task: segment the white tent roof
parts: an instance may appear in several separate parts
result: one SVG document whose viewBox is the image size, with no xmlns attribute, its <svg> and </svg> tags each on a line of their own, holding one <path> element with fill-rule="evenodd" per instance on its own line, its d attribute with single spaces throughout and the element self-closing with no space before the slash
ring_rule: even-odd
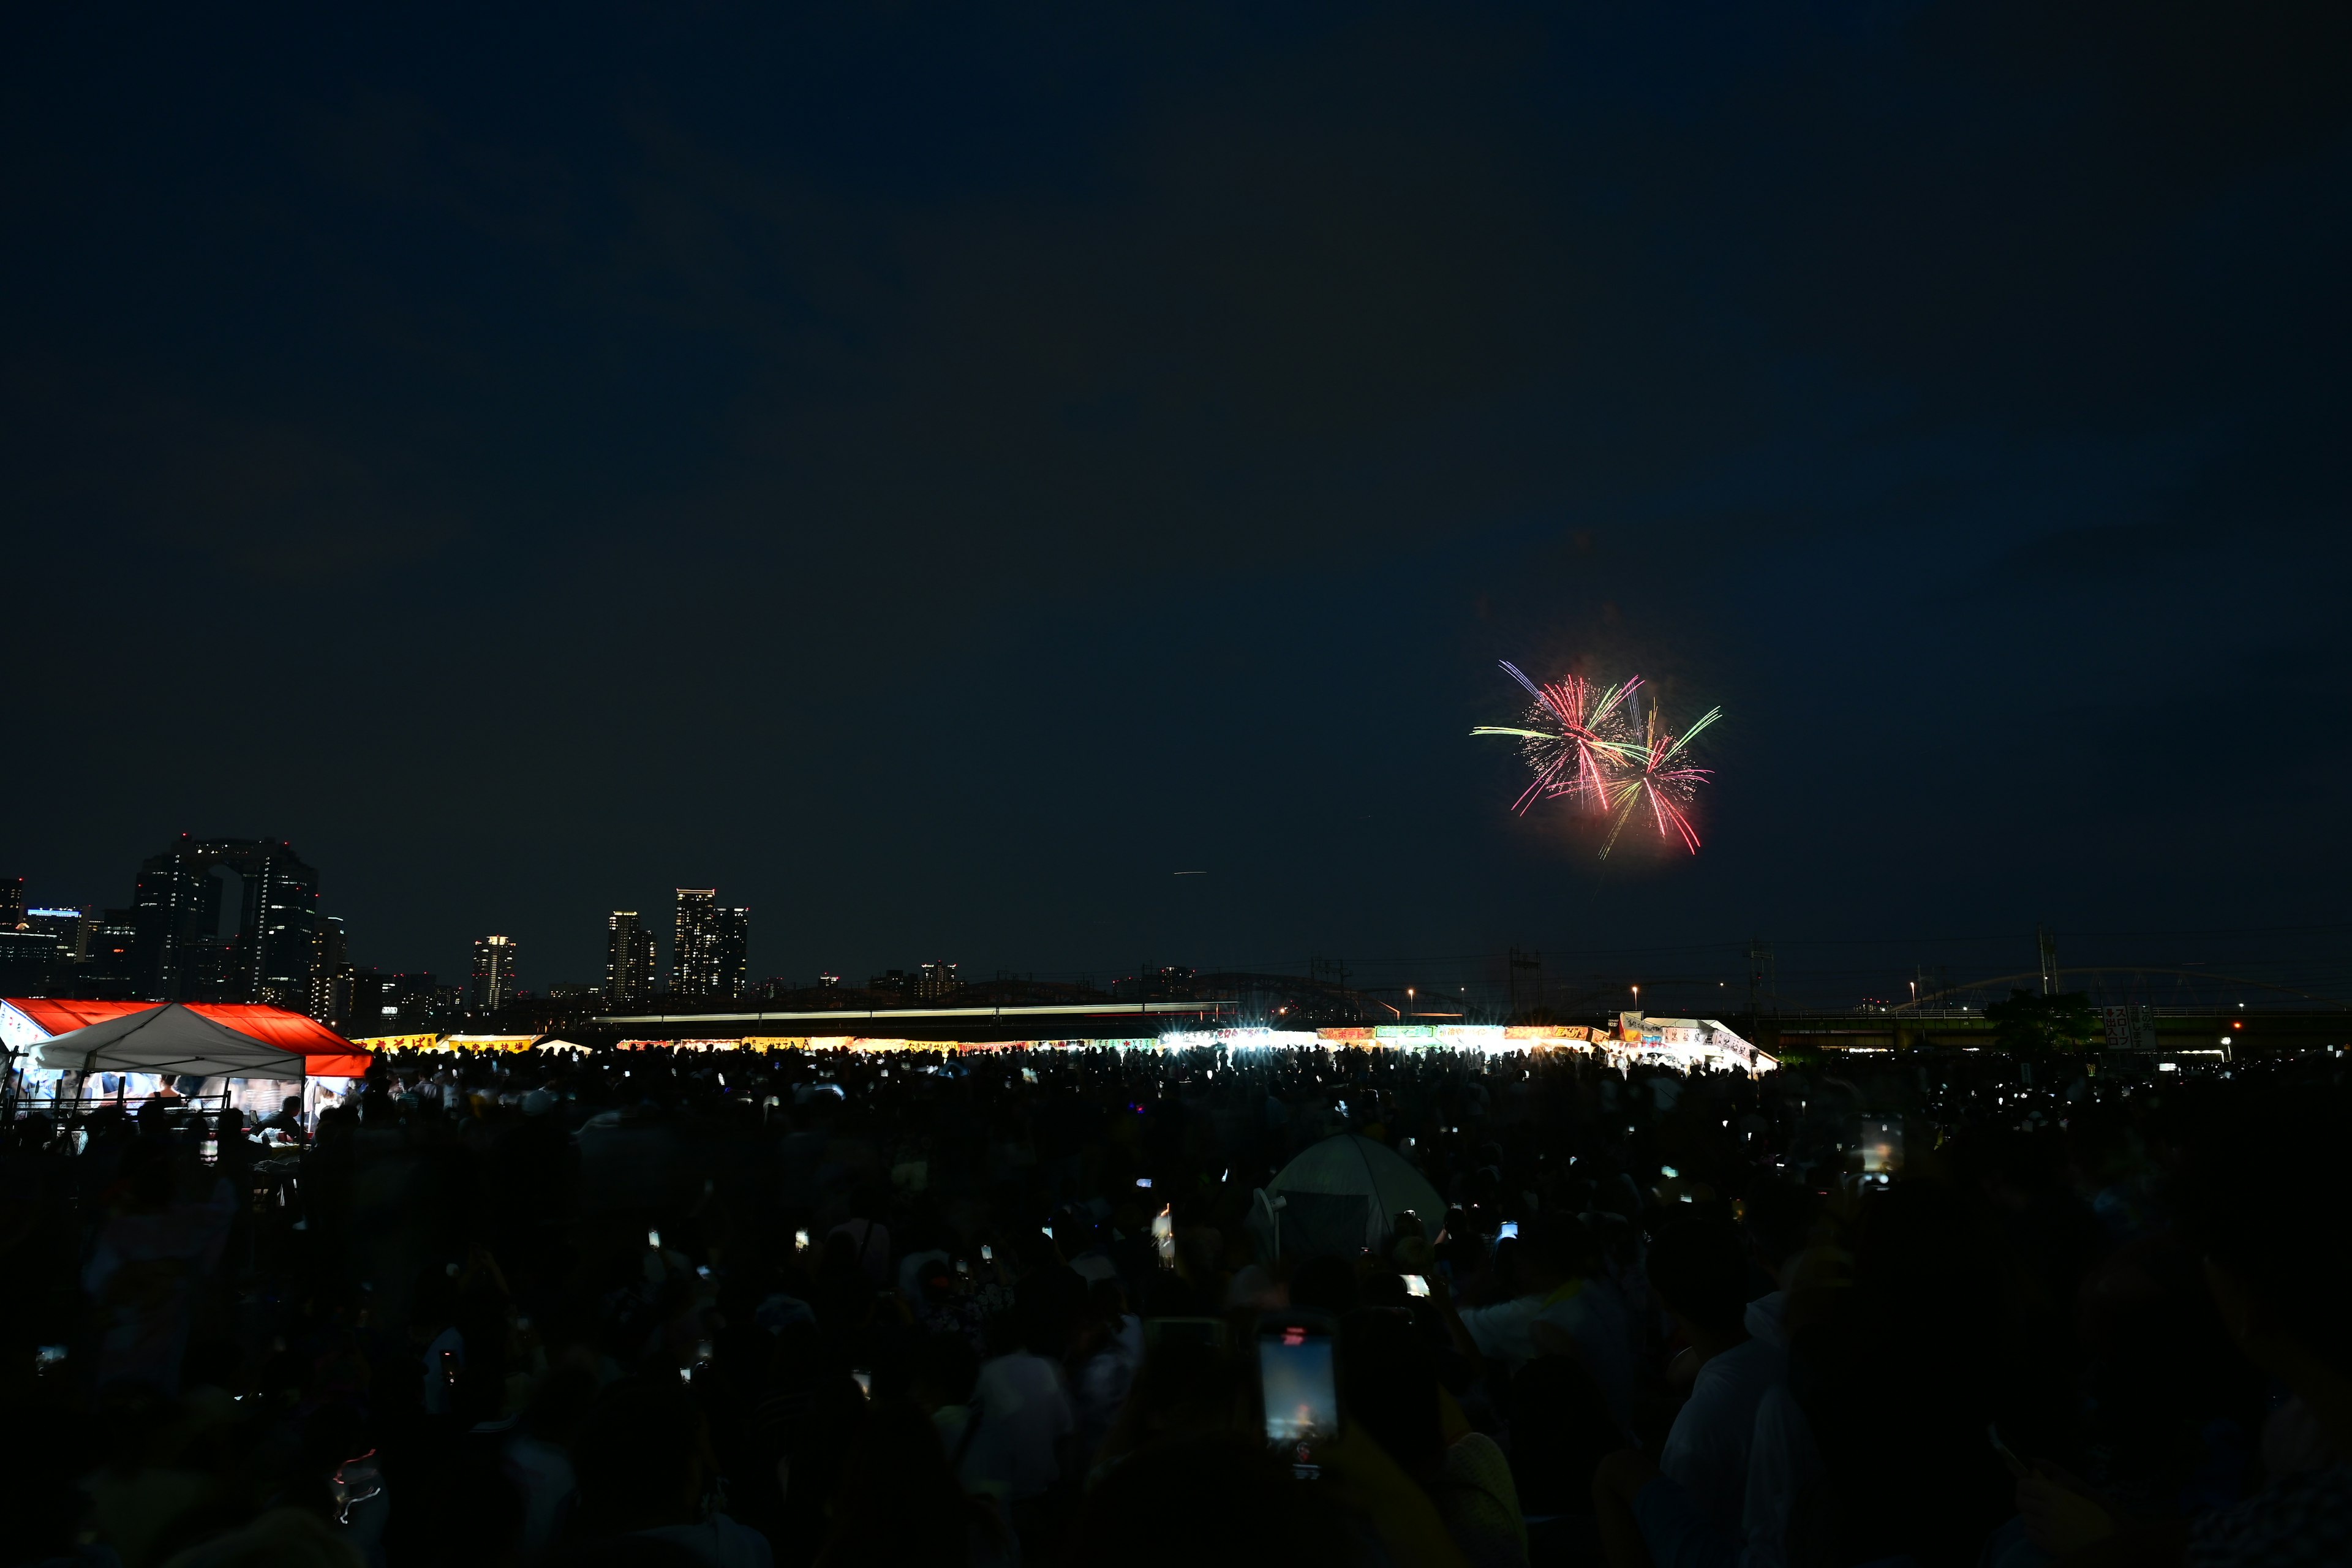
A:
<svg viewBox="0 0 2352 1568">
<path fill-rule="evenodd" d="M 40 1047 L 39 1060 L 45 1068 L 72 1070 L 104 1070 L 213 1077 L 216 1076 L 299 1081 L 305 1077 L 306 1060 L 301 1054 L 270 1046 L 222 1026 L 177 1003 L 134 1013 L 56 1037 Z"/>
<path fill-rule="evenodd" d="M 1395 1215 L 1409 1208 L 1419 1215 L 1425 1229 L 1433 1237 L 1444 1224 L 1447 1205 L 1439 1193 L 1419 1171 L 1384 1144 L 1360 1135 L 1341 1134 L 1322 1141 L 1299 1153 L 1265 1186 L 1268 1193 L 1306 1193 L 1369 1198 L 1370 1230 L 1375 1238 L 1391 1233 Z"/>
</svg>

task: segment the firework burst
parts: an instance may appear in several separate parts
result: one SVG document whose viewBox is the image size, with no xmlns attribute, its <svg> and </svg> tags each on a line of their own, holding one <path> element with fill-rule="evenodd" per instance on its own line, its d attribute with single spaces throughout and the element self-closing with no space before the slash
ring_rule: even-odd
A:
<svg viewBox="0 0 2352 1568">
<path fill-rule="evenodd" d="M 1712 773 L 1694 764 L 1686 753 L 1692 741 L 1720 718 L 1720 709 L 1712 710 L 1677 735 L 1668 730 L 1654 702 L 1643 713 L 1641 678 L 1601 688 L 1574 675 L 1539 685 L 1507 660 L 1501 668 L 1534 699 L 1520 726 L 1477 726 L 1471 733 L 1517 739 L 1532 778 L 1511 809 L 1523 816 L 1538 799 L 1562 799 L 1609 822 L 1600 857 L 1606 860 L 1628 823 L 1646 806 L 1663 838 L 1696 854 L 1700 842 L 1688 815 L 1697 789 Z"/>
<path fill-rule="evenodd" d="M 1630 700 L 1641 683 L 1638 678 L 1621 685 L 1597 689 L 1579 675 L 1539 685 L 1507 660 L 1500 665 L 1533 699 L 1523 726 L 1479 726 L 1471 734 L 1517 737 L 1534 777 L 1512 808 L 1522 816 L 1538 799 L 1570 797 L 1597 808 L 1606 801 L 1609 777 L 1617 762 L 1633 748 L 1639 735 L 1630 717 Z"/>
<path fill-rule="evenodd" d="M 1612 824 L 1599 856 L 1605 860 L 1629 821 L 1646 805 L 1663 839 L 1679 839 L 1689 853 L 1696 853 L 1701 842 L 1687 815 L 1697 788 L 1711 776 L 1711 771 L 1692 765 L 1685 754 L 1691 741 L 1720 718 L 1720 708 L 1711 710 L 1677 736 L 1666 730 L 1654 704 L 1647 714 L 1643 742 L 1633 755 L 1622 759 L 1623 765 L 1610 782 L 1608 802 Z"/>
</svg>

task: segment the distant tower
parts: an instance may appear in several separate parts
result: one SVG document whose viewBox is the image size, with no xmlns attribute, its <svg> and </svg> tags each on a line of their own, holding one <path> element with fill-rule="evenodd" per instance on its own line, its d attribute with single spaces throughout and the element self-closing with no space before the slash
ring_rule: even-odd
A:
<svg viewBox="0 0 2352 1568">
<path fill-rule="evenodd" d="M 688 1000 L 700 1000 L 709 995 L 715 978 L 710 947 L 712 937 L 712 917 L 716 908 L 716 889 L 677 889 L 675 894 L 674 927 L 670 991 L 674 996 Z"/>
<path fill-rule="evenodd" d="M 672 993 L 687 1000 L 728 1000 L 741 995 L 748 970 L 748 908 L 728 908 L 716 904 L 716 889 L 677 889 L 672 960 Z"/>
<path fill-rule="evenodd" d="M 735 998 L 744 994 L 748 975 L 748 932 L 750 911 L 748 907 L 720 908 L 714 911 L 716 930 L 713 945 L 717 987 L 714 994 L 721 998 Z"/>
<path fill-rule="evenodd" d="M 2045 924 L 2038 924 L 2036 933 L 2042 994 L 2045 995 L 2058 994 L 2061 988 L 2054 931 Z"/>
<path fill-rule="evenodd" d="M 658 976 L 657 940 L 654 932 L 642 927 L 638 911 L 612 911 L 608 922 L 608 953 L 605 989 L 608 1004 L 618 1007 L 646 1004 L 655 995 Z"/>
<path fill-rule="evenodd" d="M 492 1012 L 513 998 L 516 987 L 517 942 L 505 935 L 489 935 L 475 941 L 470 1004 L 476 1012 Z"/>
<path fill-rule="evenodd" d="M 317 954 L 312 970 L 308 1010 L 312 1016 L 340 1029 L 351 1020 L 354 968 L 349 961 L 347 934 L 341 916 L 323 916 L 315 936 Z"/>
<path fill-rule="evenodd" d="M 82 962 L 86 953 L 85 928 L 88 923 L 88 910 L 70 908 L 47 909 L 36 907 L 26 910 L 20 929 L 47 933 L 58 942 L 59 964 L 74 964 Z"/>
<path fill-rule="evenodd" d="M 137 995 L 152 1001 L 170 1001 L 185 996 L 193 951 L 205 937 L 207 917 L 216 932 L 218 918 L 216 902 L 208 912 L 202 896 L 206 888 L 176 847 L 143 862 L 135 884 L 132 913 L 136 930 L 131 962 Z"/>
<path fill-rule="evenodd" d="M 134 891 L 134 984 L 147 999 L 268 1004 L 299 1010 L 312 1005 L 312 975 L 319 958 L 318 874 L 284 840 L 196 839 L 184 834 L 163 852 L 142 863 Z"/>
</svg>

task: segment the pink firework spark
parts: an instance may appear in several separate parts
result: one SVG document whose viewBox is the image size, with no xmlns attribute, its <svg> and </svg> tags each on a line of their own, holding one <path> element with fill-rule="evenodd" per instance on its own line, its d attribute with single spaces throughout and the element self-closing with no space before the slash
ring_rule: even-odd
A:
<svg viewBox="0 0 2352 1568">
<path fill-rule="evenodd" d="M 1630 817 L 1646 801 L 1663 838 L 1679 838 L 1687 851 L 1695 855 L 1701 844 L 1685 809 L 1693 800 L 1698 786 L 1711 777 L 1711 771 L 1690 764 L 1684 753 L 1690 741 L 1721 717 L 1719 709 L 1710 710 L 1678 736 L 1666 731 L 1654 706 L 1648 712 L 1643 742 L 1619 756 L 1622 768 L 1609 783 L 1609 803 L 1612 816 L 1611 829 L 1599 855 L 1605 860 Z"/>
<path fill-rule="evenodd" d="M 1500 665 L 1534 700 L 1524 726 L 1479 726 L 1471 733 L 1511 736 L 1519 740 L 1534 777 L 1512 808 L 1521 816 L 1539 798 L 1564 798 L 1580 801 L 1595 811 L 1605 808 L 1611 779 L 1627 753 L 1636 750 L 1627 701 L 1642 684 L 1638 677 L 1622 684 L 1598 689 L 1577 674 L 1540 685 L 1507 660 Z"/>
</svg>

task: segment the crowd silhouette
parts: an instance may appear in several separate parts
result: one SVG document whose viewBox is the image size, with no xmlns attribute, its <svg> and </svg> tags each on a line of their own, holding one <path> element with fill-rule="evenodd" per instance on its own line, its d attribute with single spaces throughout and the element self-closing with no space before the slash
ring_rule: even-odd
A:
<svg viewBox="0 0 2352 1568">
<path fill-rule="evenodd" d="M 310 1126 L 293 1104 L 263 1131 L 166 1093 L 63 1122 L 38 1109 L 5 1127 L 0 1245 L 9 1520 L 0 1563 L 115 1565 L 959 1564 L 1903 1564 L 2344 1563 L 2352 1520 L 2351 1229 L 2343 1217 L 2347 1060 L 2336 1053 L 2163 1071 L 2107 1058 L 1889 1054 L 1745 1075 L 1611 1064 L 1588 1054 L 1200 1049 L 866 1054 L 658 1051 L 389 1056 Z M 1283 1215 L 1267 1184 L 1301 1152 L 1343 1133 L 1386 1147 L 1425 1177 L 1441 1212 L 1381 1212 L 1360 1241 Z M 1305 1463 L 1265 1441 L 1255 1336 L 1272 1321 L 1330 1338 L 1339 1426 Z"/>
</svg>

